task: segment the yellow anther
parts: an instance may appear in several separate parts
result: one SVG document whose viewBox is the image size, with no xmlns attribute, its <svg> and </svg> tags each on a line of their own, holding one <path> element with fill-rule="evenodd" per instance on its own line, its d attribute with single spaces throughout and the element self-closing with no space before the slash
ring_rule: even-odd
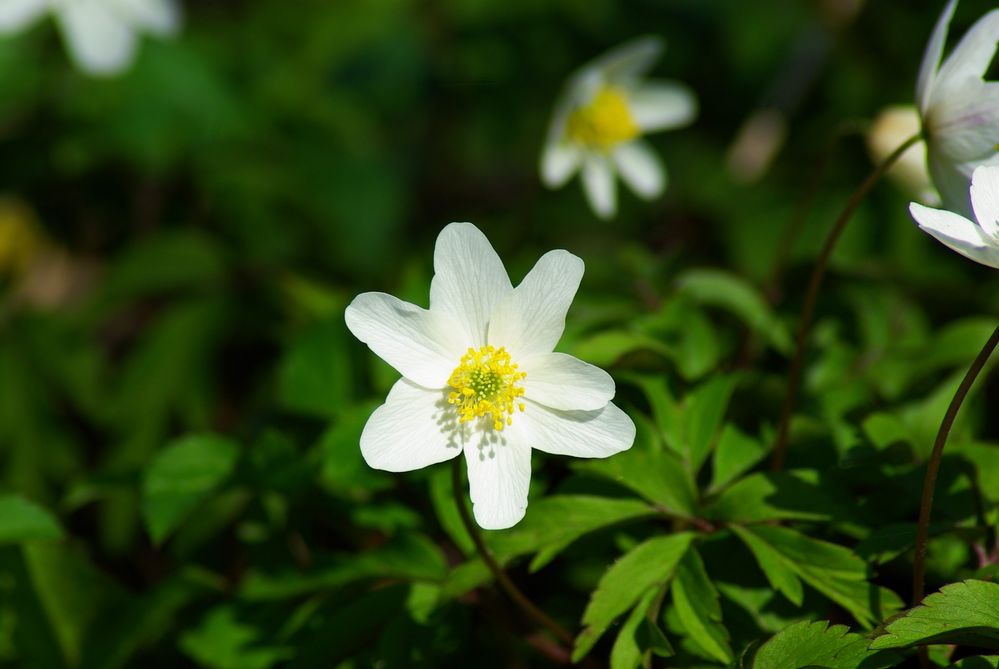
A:
<svg viewBox="0 0 999 669">
<path fill-rule="evenodd" d="M 606 151 L 618 144 L 636 138 L 641 132 L 629 108 L 626 96 L 619 88 L 605 87 L 599 91 L 587 105 L 577 108 L 569 115 L 566 126 L 566 134 L 569 140 L 595 150 Z"/>
<path fill-rule="evenodd" d="M 525 393 L 521 383 L 526 376 L 524 372 L 519 371 L 517 365 L 511 363 L 510 356 L 504 347 L 483 346 L 477 350 L 470 348 L 453 372 L 447 383 L 456 390 L 448 394 L 448 402 L 457 408 L 460 422 L 467 422 L 488 415 L 495 430 L 502 431 L 505 425 L 511 425 L 516 403 L 520 411 L 524 412 L 524 404 L 514 401 Z"/>
</svg>

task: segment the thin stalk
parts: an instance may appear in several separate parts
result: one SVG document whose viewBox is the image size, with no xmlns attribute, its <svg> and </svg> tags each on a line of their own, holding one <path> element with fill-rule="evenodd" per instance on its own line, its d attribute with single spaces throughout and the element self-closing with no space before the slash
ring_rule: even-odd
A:
<svg viewBox="0 0 999 669">
<path fill-rule="evenodd" d="M 463 523 L 483 560 L 498 582 L 508 595 L 525 613 L 547 629 L 557 638 L 572 648 L 574 641 L 574 636 L 531 601 L 515 584 L 497 561 L 486 544 L 478 527 L 472 518 L 466 505 L 462 493 L 461 458 L 453 458 L 452 479 L 457 507 Z"/>
<path fill-rule="evenodd" d="M 969 368 L 950 403 L 937 434 L 924 479 L 917 530 L 913 578 L 913 606 L 917 605 L 923 600 L 925 584 L 925 562 L 928 537 L 928 531 L 936 481 L 944 448 L 950 431 L 963 402 L 982 369 L 999 343 L 999 327 L 998 325 Z"/>
<path fill-rule="evenodd" d="M 800 383 L 805 347 L 811 326 L 818 294 L 830 259 L 838 240 L 854 212 L 872 188 L 902 155 L 922 138 L 918 133 L 905 141 L 889 156 L 869 174 L 852 195 L 830 231 L 811 275 L 796 338 L 796 348 L 789 372 L 787 388 L 777 433 L 771 464 L 772 470 L 777 471 L 783 468 L 789 434 L 789 425 Z"/>
</svg>

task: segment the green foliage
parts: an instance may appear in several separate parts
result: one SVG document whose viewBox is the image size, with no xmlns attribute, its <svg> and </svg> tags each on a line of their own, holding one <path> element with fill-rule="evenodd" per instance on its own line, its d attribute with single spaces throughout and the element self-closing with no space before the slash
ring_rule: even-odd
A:
<svg viewBox="0 0 999 669">
<path fill-rule="evenodd" d="M 585 656 L 617 617 L 632 608 L 649 588 L 665 586 L 670 580 L 694 538 L 694 534 L 682 533 L 669 536 L 652 538 L 635 547 L 612 565 L 602 577 L 587 606 L 582 618 L 584 628 L 577 638 L 573 654 L 574 661 Z"/>
<path fill-rule="evenodd" d="M 238 446 L 226 438 L 210 435 L 188 436 L 166 447 L 147 467 L 143 481 L 143 515 L 153 541 L 160 542 L 178 526 L 189 513 L 229 476 L 234 467 L 239 454 Z"/>
<path fill-rule="evenodd" d="M 63 536 L 63 532 L 56 520 L 45 510 L 25 499 L 14 495 L 0 495 L 0 544 L 17 543 L 35 540 L 52 540 L 59 539 Z"/>
<path fill-rule="evenodd" d="M 885 180 L 864 199 L 836 248 L 816 306 L 783 471 L 769 466 L 809 274 L 831 224 L 871 166 L 860 137 L 883 106 L 911 101 L 914 75 L 941 0 L 916 11 L 905 3 L 866 3 L 863 12 L 842 11 L 850 3 L 574 2 L 563 0 L 368 0 L 214 3 L 180 0 L 185 21 L 175 37 L 140 36 L 133 66 L 120 77 L 88 77 L 74 68 L 60 24 L 47 15 L 25 31 L 0 35 L 0 659 L 0 669 L 123 669 L 127 667 L 542 667 L 574 659 L 619 669 L 658 666 L 820 667 L 870 669 L 915 662 L 915 646 L 927 646 L 935 665 L 996 669 L 996 605 L 999 454 L 991 362 L 961 410 L 945 450 L 931 515 L 926 601 L 899 615 L 909 593 L 920 489 L 936 431 L 964 371 L 994 327 L 999 307 L 991 274 L 943 248 L 914 227 L 906 207 L 914 196 Z M 399 374 L 348 333 L 343 310 L 359 292 L 382 291 L 428 307 L 435 236 L 451 220 L 471 220 L 485 232 L 517 281 L 550 248 L 567 248 L 587 267 L 557 348 L 608 370 L 616 384 L 615 402 L 637 425 L 635 446 L 611 458 L 582 460 L 534 452 L 528 514 L 515 528 L 483 533 L 495 558 L 526 595 L 577 639 L 561 648 L 503 592 L 458 514 L 448 465 L 397 474 L 371 469 L 360 455 L 360 435 Z M 619 215 L 607 224 L 593 217 L 576 182 L 552 191 L 539 183 L 538 160 L 554 102 L 569 75 L 589 59 L 628 38 L 652 32 L 669 46 L 649 75 L 683 82 L 697 93 L 700 112 L 689 127 L 644 138 L 669 172 L 666 192 L 647 202 L 618 182 Z M 984 0 L 961 0 L 949 42 L 993 6 Z M 738 171 L 745 147 L 762 151 L 759 175 Z M 772 127 L 758 123 L 756 104 L 784 114 Z"/>
<path fill-rule="evenodd" d="M 754 669 L 796 669 L 800 667 L 822 667 L 828 669 L 875 669 L 894 666 L 902 660 L 895 654 L 868 649 L 869 640 L 862 636 L 849 632 L 847 626 L 830 624 L 823 621 L 810 622 L 803 621 L 788 627 L 763 644 L 755 653 L 750 664 L 745 665 Z"/>
<path fill-rule="evenodd" d="M 939 591 L 926 597 L 921 604 L 889 622 L 871 644 L 871 648 L 899 648 L 936 643 L 961 644 L 985 648 L 999 649 L 999 584 L 976 580 L 968 580 L 946 586 Z"/>
</svg>

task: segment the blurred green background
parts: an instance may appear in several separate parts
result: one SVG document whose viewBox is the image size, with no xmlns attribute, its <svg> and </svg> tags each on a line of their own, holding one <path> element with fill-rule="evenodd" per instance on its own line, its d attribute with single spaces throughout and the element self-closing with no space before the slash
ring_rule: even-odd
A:
<svg viewBox="0 0 999 669">
<path fill-rule="evenodd" d="M 396 377 L 343 326 L 343 308 L 359 291 L 382 290 L 426 306 L 434 238 L 448 221 L 471 220 L 487 234 L 517 282 L 544 250 L 563 247 L 584 258 L 588 270 L 570 316 L 563 348 L 614 372 L 628 413 L 650 412 L 650 403 L 628 375 L 664 378 L 675 396 L 721 372 L 742 374 L 729 411 L 733 422 L 766 445 L 779 411 L 790 340 L 811 262 L 833 218 L 870 167 L 862 132 L 882 106 L 911 101 L 916 72 L 941 2 L 557 0 L 299 0 L 295 2 L 189 0 L 182 32 L 175 40 L 143 39 L 138 59 L 123 77 L 95 80 L 75 71 L 50 20 L 0 42 L 0 506 L 12 515 L 26 499 L 48 511 L 29 542 L 0 522 L 0 667 L 177 667 L 548 666 L 526 639 L 531 628 L 496 590 L 447 586 L 449 569 L 471 553 L 453 514 L 447 468 L 395 476 L 367 469 L 356 447 L 362 425 Z M 791 465 L 836 469 L 877 456 L 894 483 L 851 480 L 866 495 L 904 491 L 851 530 L 822 530 L 849 543 L 880 525 L 914 520 L 918 470 L 957 374 L 986 338 L 999 307 L 988 269 L 973 266 L 917 231 L 905 211 L 909 196 L 886 182 L 865 202 L 840 245 L 820 308 Z M 552 105 L 571 71 L 615 45 L 642 34 L 660 35 L 668 46 L 653 75 L 685 82 L 698 94 L 701 112 L 692 127 L 650 137 L 670 173 L 665 197 L 647 204 L 622 189 L 619 216 L 603 224 L 587 208 L 577 180 L 555 193 L 541 187 L 536 169 Z M 633 539 L 607 530 L 539 576 L 516 563 L 513 574 L 553 614 L 574 628 L 600 573 Z M 773 104 L 787 112 L 787 136 L 769 167 L 749 182 L 728 168 L 729 151 L 751 113 Z M 561 458 L 535 457 L 532 505 L 556 488 L 615 494 L 612 483 L 581 479 Z M 822 186 L 791 250 L 779 288 L 769 284 L 784 233 L 821 165 Z M 967 540 L 937 545 L 930 579 L 952 580 L 973 565 Z M 778 630 L 799 613 L 744 624 L 743 644 Z M 993 3 L 965 0 L 951 35 L 960 34 Z M 906 599 L 908 566 L 896 563 L 880 579 Z M 983 405 L 970 406 L 965 434 L 990 434 Z M 999 460 L 984 447 L 974 460 L 985 473 L 999 471 Z M 958 489 L 951 510 L 955 519 L 974 515 Z M 986 502 L 999 496 L 986 475 Z"/>
</svg>

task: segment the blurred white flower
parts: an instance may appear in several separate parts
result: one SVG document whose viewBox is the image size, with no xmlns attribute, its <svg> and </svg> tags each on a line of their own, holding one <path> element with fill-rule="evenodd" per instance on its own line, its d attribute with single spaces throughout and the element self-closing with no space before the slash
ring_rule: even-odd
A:
<svg viewBox="0 0 999 669">
<path fill-rule="evenodd" d="M 385 403 L 370 416 L 360 439 L 361 454 L 371 467 L 394 472 L 415 470 L 465 454 L 474 516 L 483 529 L 502 529 L 516 524 L 527 510 L 532 448 L 553 454 L 603 458 L 632 447 L 636 429 L 630 418 L 611 402 L 616 388 L 607 372 L 553 349 L 563 333 L 565 316 L 583 275 L 583 261 L 562 249 L 543 255 L 517 288 L 513 287 L 502 263 L 484 235 L 470 223 L 452 223 L 439 234 L 434 255 L 435 274 L 430 289 L 429 311 L 382 293 L 362 293 L 346 308 L 345 321 L 353 334 L 404 376 L 392 388 Z"/>
<path fill-rule="evenodd" d="M 603 219 L 610 219 L 616 212 L 616 173 L 620 175 L 636 194 L 645 199 L 654 199 L 662 193 L 666 182 L 665 169 L 652 149 L 641 137 L 646 133 L 684 126 L 692 121 L 696 114 L 696 99 L 689 89 L 678 83 L 642 79 L 663 50 L 662 40 L 652 37 L 645 37 L 620 46 L 584 67 L 571 77 L 554 111 L 541 159 L 540 171 L 543 182 L 550 188 L 560 188 L 581 168 L 584 191 L 594 212 Z"/>
<path fill-rule="evenodd" d="M 999 10 L 991 10 L 972 26 L 942 64 L 941 60 L 950 22 L 958 0 L 950 0 L 937 23 L 926 50 L 917 80 L 916 97 L 928 146 L 928 165 L 934 183 L 948 208 L 970 215 L 967 184 L 974 169 L 983 164 L 999 164 L 999 82 L 988 82 L 983 79 L 995 53 L 999 36 Z"/>
<path fill-rule="evenodd" d="M 180 22 L 180 7 L 175 0 L 0 0 L 0 35 L 13 33 L 23 29 L 48 12 L 52 14 L 61 31 L 68 51 L 81 70 L 95 76 L 110 76 L 124 71 L 131 63 L 135 56 L 139 34 L 145 32 L 162 36 L 174 34 L 178 30 Z"/>
<path fill-rule="evenodd" d="M 881 164 L 904 142 L 920 131 L 920 118 L 918 110 L 913 105 L 894 105 L 885 108 L 878 114 L 866 136 L 868 151 L 874 164 Z M 892 166 L 886 174 L 904 190 L 924 204 L 936 205 L 940 203 L 940 198 L 933 185 L 926 164 L 926 143 L 921 141 L 911 146 Z"/>
<path fill-rule="evenodd" d="M 910 203 L 910 212 L 919 227 L 953 250 L 976 262 L 999 269 L 999 166 L 980 166 L 974 170 L 969 191 L 975 222 L 951 211 L 930 208 L 916 203 Z"/>
</svg>

